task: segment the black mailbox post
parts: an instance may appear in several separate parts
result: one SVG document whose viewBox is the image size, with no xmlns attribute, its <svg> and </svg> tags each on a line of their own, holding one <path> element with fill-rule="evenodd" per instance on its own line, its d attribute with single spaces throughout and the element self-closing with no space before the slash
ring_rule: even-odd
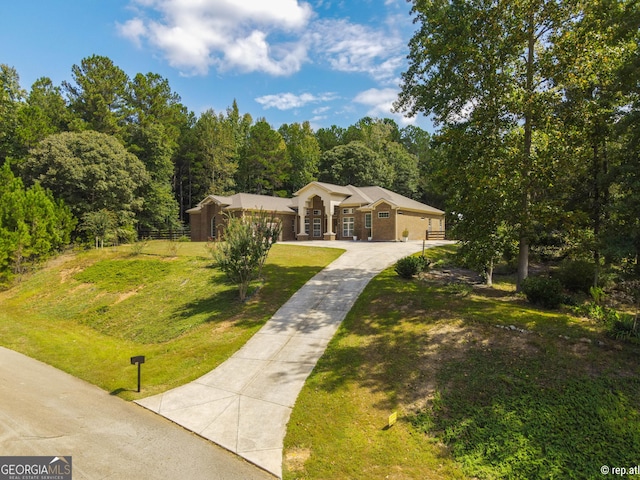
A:
<svg viewBox="0 0 640 480">
<path fill-rule="evenodd" d="M 146 362 L 145 361 L 145 357 L 143 356 L 135 356 L 130 359 L 132 365 L 137 364 L 138 370 L 138 377 L 137 392 L 140 392 L 141 388 L 141 364 Z"/>
</svg>

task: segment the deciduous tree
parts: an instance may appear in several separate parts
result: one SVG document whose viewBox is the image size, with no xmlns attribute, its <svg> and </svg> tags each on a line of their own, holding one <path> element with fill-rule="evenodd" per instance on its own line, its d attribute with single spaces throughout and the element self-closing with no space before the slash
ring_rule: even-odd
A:
<svg viewBox="0 0 640 480">
<path fill-rule="evenodd" d="M 322 154 L 320 163 L 321 169 L 320 180 L 343 185 L 365 186 L 376 185 L 387 187 L 392 187 L 391 168 L 383 157 L 359 141 L 353 141 L 346 145 L 340 145 Z"/>
<path fill-rule="evenodd" d="M 30 152 L 29 156 L 21 166 L 22 175 L 30 184 L 38 182 L 44 187 L 52 191 L 55 197 L 64 200 L 76 217 L 81 218 L 87 213 L 105 209 L 115 213 L 119 228 L 132 228 L 135 222 L 135 214 L 141 210 L 144 199 L 141 195 L 142 188 L 149 180 L 145 167 L 137 157 L 126 150 L 122 144 L 114 137 L 93 131 L 84 132 L 65 132 L 49 136 Z"/>
<path fill-rule="evenodd" d="M 560 174 L 561 159 L 548 157 L 548 146 L 555 127 L 553 113 L 562 97 L 551 81 L 559 52 L 554 50 L 556 37 L 579 17 L 573 1 L 529 0 L 521 2 L 492 2 L 484 0 L 455 0 L 448 2 L 429 0 L 415 0 L 412 9 L 419 27 L 410 42 L 409 69 L 403 73 L 402 90 L 396 107 L 412 114 L 422 112 L 432 115 L 437 124 L 445 127 L 467 122 L 475 124 L 472 130 L 474 136 L 480 127 L 491 132 L 488 137 L 504 148 L 511 162 L 502 162 L 508 169 L 500 174 L 509 176 L 508 190 L 502 193 L 509 196 L 513 216 L 506 220 L 519 231 L 518 285 L 528 274 L 529 246 L 537 214 L 545 209 L 540 206 L 548 196 L 541 188 L 553 185 L 549 173 Z M 475 163 L 482 159 L 472 158 Z"/>
</svg>

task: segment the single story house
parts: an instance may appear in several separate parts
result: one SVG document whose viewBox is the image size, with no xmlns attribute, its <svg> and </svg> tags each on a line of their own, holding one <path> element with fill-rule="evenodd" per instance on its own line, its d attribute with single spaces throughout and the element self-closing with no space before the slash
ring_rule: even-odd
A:
<svg viewBox="0 0 640 480">
<path fill-rule="evenodd" d="M 192 242 L 222 238 L 227 216 L 240 216 L 261 210 L 271 212 L 282 224 L 281 241 L 300 240 L 334 240 L 338 239 L 384 241 L 401 241 L 406 231 L 410 240 L 429 239 L 443 239 L 445 234 L 445 217 L 443 211 L 378 186 L 361 187 L 337 185 L 313 181 L 296 192 L 293 198 L 286 198 L 240 193 L 229 196 L 209 195 L 195 207 L 189 210 Z"/>
</svg>

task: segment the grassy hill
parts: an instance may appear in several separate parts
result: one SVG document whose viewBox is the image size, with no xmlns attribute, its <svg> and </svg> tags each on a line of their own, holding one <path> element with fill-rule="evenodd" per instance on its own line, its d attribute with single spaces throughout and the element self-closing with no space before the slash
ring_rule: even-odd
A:
<svg viewBox="0 0 640 480">
<path fill-rule="evenodd" d="M 151 395 L 187 382 L 210 370 L 230 356 L 305 282 L 340 254 L 341 250 L 284 245 L 274 245 L 264 269 L 265 283 L 247 303 L 238 302 L 236 287 L 226 283 L 222 273 L 215 269 L 203 243 L 150 242 L 143 248 L 127 246 L 63 255 L 53 260 L 44 268 L 26 277 L 12 288 L 0 293 L 0 345 L 25 353 L 128 399 Z M 142 373 L 142 393 L 136 393 L 137 371 L 128 359 L 135 355 L 146 355 Z"/>
<path fill-rule="evenodd" d="M 285 437 L 284 478 L 417 479 L 443 479 L 466 478 L 495 479 L 603 478 L 601 466 L 630 468 L 640 463 L 640 346 L 614 341 L 604 335 L 600 325 L 567 312 L 537 309 L 515 294 L 512 281 L 498 281 L 494 288 L 469 284 L 454 273 L 406 281 L 389 269 L 375 278 L 367 287 L 339 329 L 298 397 Z M 427 254 L 441 259 L 448 248 L 428 250 Z M 398 411 L 398 423 L 388 428 L 388 417 Z"/>
</svg>

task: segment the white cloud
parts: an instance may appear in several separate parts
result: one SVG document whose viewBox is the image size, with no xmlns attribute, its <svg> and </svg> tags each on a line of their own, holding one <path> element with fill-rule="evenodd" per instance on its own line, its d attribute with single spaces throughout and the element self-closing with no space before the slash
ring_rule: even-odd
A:
<svg viewBox="0 0 640 480">
<path fill-rule="evenodd" d="M 191 74 L 206 74 L 212 65 L 221 70 L 236 69 L 247 72 L 260 71 L 275 75 L 287 75 L 299 70 L 307 55 L 306 45 L 300 39 L 313 14 L 310 5 L 296 0 L 245 0 L 238 2 L 227 0 L 137 0 L 138 7 L 147 9 L 149 18 L 137 17 L 118 27 L 119 33 L 139 45 L 143 37 L 150 45 L 162 51 L 170 65 Z M 278 42 L 271 41 L 270 37 L 278 37 Z"/>
<path fill-rule="evenodd" d="M 308 104 L 334 100 L 337 96 L 333 93 L 322 93 L 319 96 L 307 93 L 305 93 L 298 95 L 291 93 L 284 93 L 261 96 L 254 99 L 266 109 L 273 108 L 281 110 L 286 110 L 303 107 Z"/>
<path fill-rule="evenodd" d="M 382 89 L 372 88 L 358 94 L 352 101 L 370 107 L 367 113 L 368 116 L 375 117 L 393 117 L 403 124 L 408 124 L 415 123 L 415 118 L 408 118 L 393 112 L 393 103 L 397 98 L 399 91 L 393 88 L 386 88 Z"/>
<path fill-rule="evenodd" d="M 219 71 L 262 72 L 276 76 L 290 75 L 300 70 L 304 63 L 312 61 L 327 64 L 333 70 L 368 74 L 376 81 L 389 85 L 393 82 L 404 62 L 406 41 L 401 34 L 405 29 L 393 15 L 388 16 L 383 26 L 373 27 L 353 23 L 345 19 L 319 19 L 309 3 L 298 0 L 132 0 L 137 17 L 117 26 L 118 33 L 138 46 L 144 41 L 150 46 L 159 50 L 171 66 L 187 74 L 206 75 L 212 67 Z M 316 8 L 324 7 L 323 2 L 316 2 Z"/>
<path fill-rule="evenodd" d="M 117 23 L 116 26 L 119 34 L 124 37 L 129 39 L 139 47 L 141 46 L 141 38 L 147 34 L 147 30 L 145 25 L 143 21 L 138 18 L 134 18 L 122 24 Z"/>
<path fill-rule="evenodd" d="M 346 72 L 353 72 L 368 73 L 375 79 L 382 82 L 388 82 L 397 76 L 397 69 L 402 66 L 404 60 L 403 49 L 405 44 L 401 37 L 393 32 L 374 29 L 370 27 L 351 23 L 345 20 L 325 20 L 317 23 L 311 35 L 316 48 L 331 66 L 335 70 Z"/>
</svg>

